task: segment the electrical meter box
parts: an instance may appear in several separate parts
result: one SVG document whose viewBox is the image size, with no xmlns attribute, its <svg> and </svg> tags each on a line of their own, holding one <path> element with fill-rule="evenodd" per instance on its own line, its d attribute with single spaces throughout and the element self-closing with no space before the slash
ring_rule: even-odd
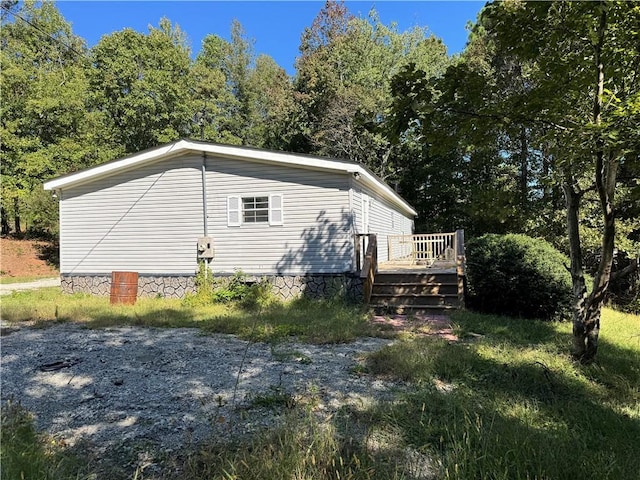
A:
<svg viewBox="0 0 640 480">
<path fill-rule="evenodd" d="M 197 241 L 197 255 L 198 259 L 214 259 L 214 252 L 213 241 L 212 237 L 206 236 L 208 237 L 199 237 Z"/>
</svg>

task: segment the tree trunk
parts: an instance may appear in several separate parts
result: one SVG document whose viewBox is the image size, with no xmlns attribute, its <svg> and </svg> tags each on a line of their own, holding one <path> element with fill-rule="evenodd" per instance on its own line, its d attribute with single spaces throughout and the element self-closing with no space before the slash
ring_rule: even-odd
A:
<svg viewBox="0 0 640 480">
<path fill-rule="evenodd" d="M 582 194 L 572 185 L 573 177 L 567 170 L 565 177 L 564 191 L 567 211 L 567 230 L 571 262 L 570 269 L 573 288 L 573 308 L 572 312 L 574 344 L 574 355 L 581 356 L 586 352 L 588 340 L 590 351 L 594 346 L 597 351 L 597 331 L 594 339 L 593 332 L 594 323 L 586 324 L 587 302 L 587 293 L 583 267 L 583 260 L 579 230 L 579 211 Z"/>
<path fill-rule="evenodd" d="M 10 232 L 9 221 L 7 213 L 3 205 L 0 209 L 0 215 L 1 233 L 4 237 L 4 235 L 8 235 Z"/>
<path fill-rule="evenodd" d="M 597 352 L 601 311 L 611 274 L 615 235 L 614 195 L 619 161 L 613 154 L 606 155 L 605 144 L 601 131 L 597 131 L 595 145 L 595 184 L 604 218 L 601 257 L 594 280 L 593 289 L 586 301 L 577 301 L 574 310 L 573 326 L 574 344 L 574 356 L 583 363 L 589 363 L 594 360 Z M 596 127 L 602 126 L 602 100 L 604 89 L 604 68 L 602 58 L 607 18 L 607 12 L 603 5 L 600 16 L 598 30 L 598 39 L 595 48 L 595 61 L 597 73 L 597 84 L 593 110 L 593 122 Z M 574 295 L 576 288 L 576 281 L 574 277 Z M 584 285 L 584 276 L 581 283 Z"/>
<path fill-rule="evenodd" d="M 17 236 L 21 233 L 21 220 L 20 215 L 19 200 L 17 196 L 13 198 L 14 222 L 14 231 Z"/>
<path fill-rule="evenodd" d="M 520 195 L 522 203 L 522 206 L 526 206 L 528 202 L 529 181 L 528 162 L 528 152 L 529 148 L 528 145 L 526 128 L 522 125 L 520 133 L 520 174 L 519 183 Z"/>
</svg>

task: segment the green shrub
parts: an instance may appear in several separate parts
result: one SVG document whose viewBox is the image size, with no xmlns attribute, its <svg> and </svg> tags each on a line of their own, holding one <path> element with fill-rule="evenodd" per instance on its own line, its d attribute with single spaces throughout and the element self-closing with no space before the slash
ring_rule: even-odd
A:
<svg viewBox="0 0 640 480">
<path fill-rule="evenodd" d="M 259 281 L 249 286 L 248 286 L 245 294 L 240 300 L 240 304 L 244 309 L 253 310 L 260 309 L 279 302 L 279 301 L 275 296 L 273 292 L 272 285 L 264 278 Z"/>
<path fill-rule="evenodd" d="M 538 318 L 547 320 L 568 318 L 571 313 L 572 292 L 571 277 L 566 268 L 569 263 L 568 258 L 543 240 L 515 234 L 503 235 L 488 234 L 468 242 L 466 251 L 467 259 L 468 302 L 470 308 L 481 312 L 528 318 Z"/>
<path fill-rule="evenodd" d="M 251 285 L 247 283 L 246 275 L 241 270 L 237 270 L 231 277 L 216 281 L 216 287 L 213 294 L 214 300 L 215 302 L 226 303 L 233 301 L 242 301 L 249 293 Z"/>
</svg>

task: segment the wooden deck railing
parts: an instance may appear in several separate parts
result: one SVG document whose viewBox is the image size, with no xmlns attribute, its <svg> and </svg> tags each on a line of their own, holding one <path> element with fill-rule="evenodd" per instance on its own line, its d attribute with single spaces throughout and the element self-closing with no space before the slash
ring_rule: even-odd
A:
<svg viewBox="0 0 640 480">
<path fill-rule="evenodd" d="M 378 268 L 377 243 L 377 236 L 374 234 L 355 234 L 355 241 L 356 267 L 359 270 L 360 276 L 363 280 L 363 290 L 364 302 L 367 304 L 370 300 L 376 273 Z"/>
<path fill-rule="evenodd" d="M 414 235 L 394 235 L 388 236 L 388 255 L 389 261 L 401 262 L 405 262 L 412 265 L 417 264 L 423 264 L 430 267 L 437 260 L 450 261 L 455 263 L 458 250 L 458 233 L 453 233 L 416 234 Z"/>
</svg>

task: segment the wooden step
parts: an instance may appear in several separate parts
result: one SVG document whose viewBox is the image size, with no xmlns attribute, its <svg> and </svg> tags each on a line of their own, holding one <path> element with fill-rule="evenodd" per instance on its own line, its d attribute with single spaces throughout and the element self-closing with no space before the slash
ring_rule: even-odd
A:
<svg viewBox="0 0 640 480">
<path fill-rule="evenodd" d="M 418 294 L 425 294 L 429 295 L 446 294 L 457 295 L 458 291 L 458 285 L 455 283 L 435 283 L 431 284 L 417 283 L 382 283 L 382 284 L 375 282 L 373 288 L 373 293 L 376 294 L 397 295 Z"/>
<path fill-rule="evenodd" d="M 400 313 L 427 313 L 431 314 L 446 313 L 459 308 L 461 304 L 458 294 L 459 288 L 458 278 L 455 271 L 423 272 L 378 272 L 375 277 L 370 300 L 370 306 L 376 311 L 383 314 Z"/>
<path fill-rule="evenodd" d="M 403 305 L 399 306 L 389 305 L 381 305 L 371 304 L 371 306 L 378 315 L 399 314 L 420 314 L 433 315 L 446 314 L 456 310 L 458 308 L 453 306 L 425 305 Z"/>
<path fill-rule="evenodd" d="M 439 283 L 450 283 L 457 284 L 457 276 L 455 272 L 431 273 L 382 273 L 378 272 L 375 276 L 375 284 L 400 283 L 430 284 Z"/>
<path fill-rule="evenodd" d="M 393 295 L 379 294 L 371 294 L 371 304 L 399 306 L 404 305 L 437 305 L 441 306 L 448 305 L 457 306 L 459 301 L 457 294 L 451 294 L 447 295 L 439 294 L 434 295 L 412 294 Z"/>
</svg>

